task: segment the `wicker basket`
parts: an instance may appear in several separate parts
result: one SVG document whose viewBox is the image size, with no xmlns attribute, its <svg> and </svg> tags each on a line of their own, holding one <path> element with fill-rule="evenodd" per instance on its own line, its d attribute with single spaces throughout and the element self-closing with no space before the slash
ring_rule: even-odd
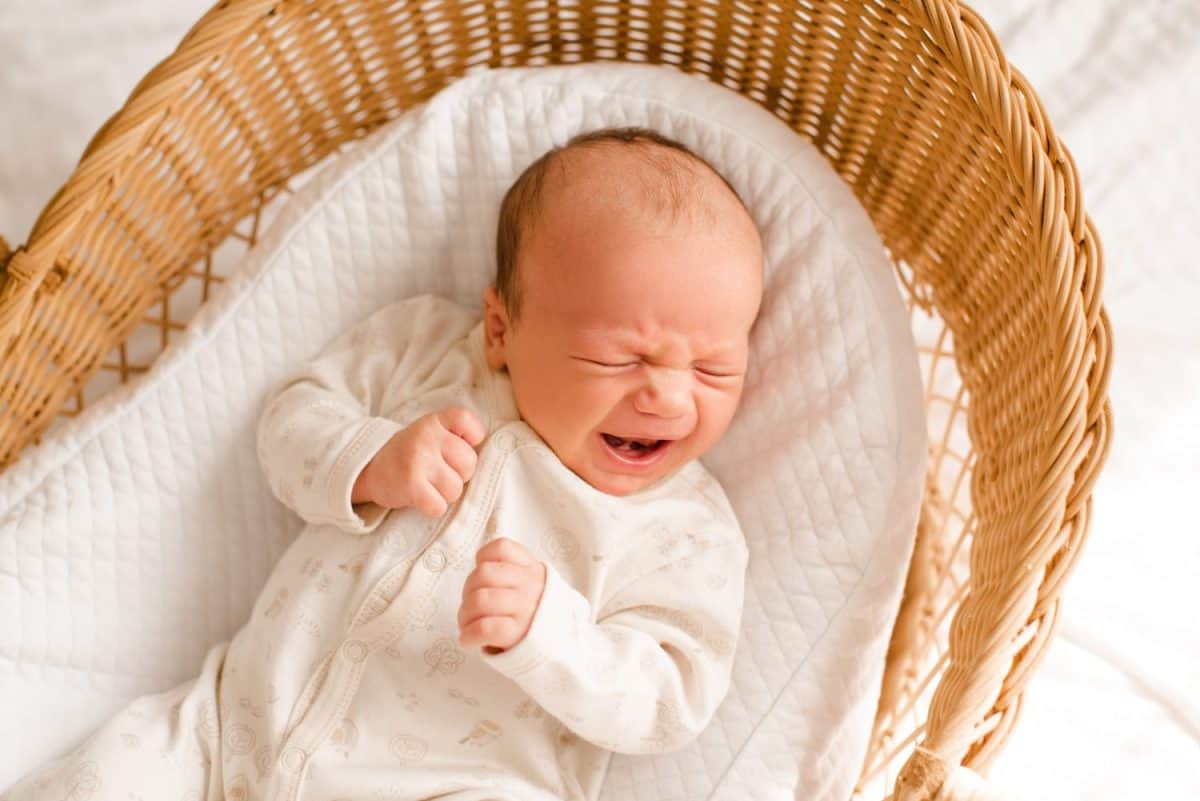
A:
<svg viewBox="0 0 1200 801">
<path fill-rule="evenodd" d="M 1091 490 L 1109 444 L 1109 326 L 1100 301 L 1101 254 L 1070 156 L 1053 133 L 1034 91 L 1007 63 L 987 25 L 955 0 L 530 0 L 503 4 L 486 0 L 223 0 L 195 25 L 174 54 L 150 72 L 92 141 L 73 175 L 42 213 L 25 247 L 9 255 L 0 283 L 0 464 L 8 464 L 59 415 L 77 412 L 98 375 L 107 370 L 125 380 L 146 367 L 132 362 L 124 345 L 137 327 L 152 326 L 162 345 L 186 323 L 173 315 L 171 302 L 187 283 L 213 283 L 213 250 L 231 238 L 253 243 L 262 207 L 294 176 L 469 71 L 492 67 L 617 60 L 671 64 L 742 93 L 778 116 L 820 149 L 864 204 L 890 251 L 908 298 L 923 358 L 932 442 L 929 482 L 901 613 L 890 646 L 875 728 L 857 796 L 933 799 L 960 764 L 983 771 L 1013 729 L 1024 686 L 1053 632 L 1061 589 L 1087 531 Z"/>
</svg>

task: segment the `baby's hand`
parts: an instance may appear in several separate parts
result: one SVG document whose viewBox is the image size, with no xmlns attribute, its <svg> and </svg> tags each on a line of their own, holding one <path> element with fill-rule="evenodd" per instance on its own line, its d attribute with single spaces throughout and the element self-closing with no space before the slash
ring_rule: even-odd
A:
<svg viewBox="0 0 1200 801">
<path fill-rule="evenodd" d="M 490 542 L 476 553 L 476 567 L 464 584 L 458 619 L 460 644 L 464 646 L 482 645 L 486 653 L 495 654 L 514 646 L 522 640 L 528 631 L 542 595 L 546 580 L 546 566 L 535 558 L 520 544 L 508 538 L 499 538 Z"/>
<path fill-rule="evenodd" d="M 397 509 L 413 506 L 429 517 L 441 516 L 462 494 L 464 485 L 472 476 L 477 463 L 476 448 L 486 436 L 486 428 L 474 413 L 464 407 L 451 407 L 421 417 L 391 438 L 371 460 L 356 480 L 351 499 L 353 503 L 369 501 L 389 509 Z"/>
</svg>

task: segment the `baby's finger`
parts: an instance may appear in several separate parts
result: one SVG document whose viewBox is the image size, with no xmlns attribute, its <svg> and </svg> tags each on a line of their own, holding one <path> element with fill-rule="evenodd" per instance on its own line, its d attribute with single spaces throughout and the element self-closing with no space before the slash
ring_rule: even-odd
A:
<svg viewBox="0 0 1200 801">
<path fill-rule="evenodd" d="M 473 447 L 477 447 L 482 442 L 486 435 L 486 427 L 475 413 L 464 407 L 457 406 L 444 409 L 437 413 L 439 420 L 446 429 L 456 434 Z"/>
<path fill-rule="evenodd" d="M 428 517 L 440 517 L 448 508 L 448 503 L 434 485 L 428 481 L 420 481 L 412 493 L 411 505 Z"/>
<path fill-rule="evenodd" d="M 519 565 L 527 565 L 533 563 L 534 559 L 527 549 L 515 541 L 505 537 L 500 537 L 488 543 L 477 552 L 476 559 L 477 565 L 488 561 L 507 562 Z"/>
<path fill-rule="evenodd" d="M 442 517 L 449 505 L 432 483 L 418 478 L 409 493 L 409 505 L 417 510 L 426 517 Z"/>
<path fill-rule="evenodd" d="M 471 478 L 476 466 L 478 457 L 477 452 L 464 440 L 457 435 L 444 436 L 441 453 L 446 463 L 454 469 L 464 482 Z"/>
<path fill-rule="evenodd" d="M 525 612 L 528 603 L 523 594 L 513 589 L 487 587 L 475 590 L 466 598 L 459 611 L 458 620 L 460 628 L 467 626 L 481 617 L 504 616 L 515 617 Z"/>
<path fill-rule="evenodd" d="M 468 577 L 463 587 L 462 596 L 464 600 L 472 591 L 486 587 L 491 587 L 515 589 L 524 586 L 525 573 L 522 567 L 510 563 L 490 561 L 479 564 Z"/>
<path fill-rule="evenodd" d="M 466 647 L 477 646 L 492 646 L 502 649 L 511 647 L 522 633 L 520 624 L 513 618 L 507 617 L 485 617 L 476 620 L 461 630 L 459 641 L 462 646 Z"/>
<path fill-rule="evenodd" d="M 448 465 L 443 464 L 434 469 L 431 482 L 448 505 L 454 502 L 461 496 L 464 484 L 462 477 Z"/>
</svg>

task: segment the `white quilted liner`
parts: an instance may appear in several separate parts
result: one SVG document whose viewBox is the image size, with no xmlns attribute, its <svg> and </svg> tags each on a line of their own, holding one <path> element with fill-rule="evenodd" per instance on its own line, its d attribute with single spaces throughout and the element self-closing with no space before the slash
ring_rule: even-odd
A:
<svg viewBox="0 0 1200 801">
<path fill-rule="evenodd" d="M 0 788 L 73 743 L 136 696 L 164 690 L 194 675 L 208 646 L 235 633 L 275 561 L 301 522 L 273 499 L 256 465 L 253 432 L 262 401 L 278 380 L 338 333 L 389 301 L 428 291 L 475 306 L 493 273 L 496 210 L 505 189 L 531 160 L 576 132 L 609 125 L 647 124 L 687 144 L 719 168 L 744 197 L 764 235 L 768 268 L 764 308 L 754 331 L 746 398 L 727 436 L 703 461 L 722 482 L 747 532 L 751 555 L 743 631 L 730 695 L 696 743 L 674 755 L 614 758 L 602 797 L 609 801 L 847 799 L 861 764 L 875 708 L 887 641 L 906 571 L 924 471 L 925 429 L 915 348 L 889 263 L 864 211 L 816 151 L 770 114 L 733 92 L 667 67 L 609 64 L 480 72 L 468 76 L 334 161 L 296 195 L 223 289 L 143 379 L 112 392 L 0 475 Z"/>
</svg>

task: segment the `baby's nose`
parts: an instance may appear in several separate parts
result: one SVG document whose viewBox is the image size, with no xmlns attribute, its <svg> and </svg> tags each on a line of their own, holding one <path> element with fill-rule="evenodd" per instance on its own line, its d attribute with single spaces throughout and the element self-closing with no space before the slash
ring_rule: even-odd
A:
<svg viewBox="0 0 1200 801">
<path fill-rule="evenodd" d="M 655 367 L 648 370 L 648 378 L 635 397 L 634 406 L 639 412 L 662 417 L 674 418 L 686 415 L 690 412 L 692 403 L 691 390 L 691 371 L 686 369 L 677 369 L 661 367 Z"/>
</svg>

